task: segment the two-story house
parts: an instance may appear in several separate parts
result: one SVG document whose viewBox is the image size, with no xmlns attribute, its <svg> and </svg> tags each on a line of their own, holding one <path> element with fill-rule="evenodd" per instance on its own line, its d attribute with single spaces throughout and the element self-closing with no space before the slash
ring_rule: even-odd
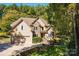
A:
<svg viewBox="0 0 79 59">
<path fill-rule="evenodd" d="M 21 18 L 23 17 L 20 18 L 11 24 L 12 30 L 11 28 L 12 41 L 20 43 L 22 40 L 23 44 L 25 41 L 25 44 L 32 44 L 32 39 L 34 36 L 41 37 L 48 40 L 52 39 L 53 35 L 52 36 L 53 28 L 49 25 L 51 24 L 47 24 L 49 23 L 45 20 L 41 18 Z"/>
</svg>

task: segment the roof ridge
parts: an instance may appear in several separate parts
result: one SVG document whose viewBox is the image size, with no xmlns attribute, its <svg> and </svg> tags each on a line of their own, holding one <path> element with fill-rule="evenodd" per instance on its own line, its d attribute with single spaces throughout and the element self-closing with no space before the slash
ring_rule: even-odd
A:
<svg viewBox="0 0 79 59">
<path fill-rule="evenodd" d="M 38 16 L 34 22 L 33 21 L 31 25 L 33 25 L 39 18 Z"/>
</svg>

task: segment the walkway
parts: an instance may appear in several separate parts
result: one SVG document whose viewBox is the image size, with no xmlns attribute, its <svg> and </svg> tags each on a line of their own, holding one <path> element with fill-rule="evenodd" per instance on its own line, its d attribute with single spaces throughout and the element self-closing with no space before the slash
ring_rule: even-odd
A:
<svg viewBox="0 0 79 59">
<path fill-rule="evenodd" d="M 5 49 L 0 52 L 0 56 L 11 56 L 16 54 L 17 52 L 15 51 L 19 51 L 19 53 L 23 51 L 29 50 L 36 47 L 39 47 L 43 44 L 39 43 L 38 44 L 34 44 L 28 45 L 30 44 L 25 45 L 27 44 L 21 45 L 17 45 L 19 46 L 14 45 L 10 46 L 11 45 L 4 46 L 7 48 Z M 0 45 L 0 47 L 1 47 L 1 46 Z M 2 47 L 3 47 L 3 46 L 2 45 Z M 1 49 L 0 48 L 0 50 L 1 50 Z"/>
<path fill-rule="evenodd" d="M 17 47 L 16 45 L 10 46 L 7 45 L 5 48 L 7 49 L 5 49 L 3 48 L 3 49 L 0 49 L 0 56 L 10 56 L 13 55 L 15 50 L 20 50 L 26 47 L 31 47 L 32 45 L 18 45 Z M 1 47 L 1 46 L 0 47 Z M 4 49 L 4 50 L 3 49 Z"/>
</svg>

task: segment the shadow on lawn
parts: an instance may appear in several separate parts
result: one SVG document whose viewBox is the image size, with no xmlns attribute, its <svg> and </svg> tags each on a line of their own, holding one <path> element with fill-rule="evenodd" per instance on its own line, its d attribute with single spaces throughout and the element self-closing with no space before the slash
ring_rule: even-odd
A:
<svg viewBox="0 0 79 59">
<path fill-rule="evenodd" d="M 12 46 L 10 43 L 2 43 L 4 44 L 0 44 L 0 52 L 1 52 L 7 49 Z"/>
</svg>

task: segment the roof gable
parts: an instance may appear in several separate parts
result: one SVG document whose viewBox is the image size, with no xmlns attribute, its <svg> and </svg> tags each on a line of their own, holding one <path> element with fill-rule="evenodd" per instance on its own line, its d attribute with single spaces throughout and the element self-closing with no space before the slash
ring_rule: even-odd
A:
<svg viewBox="0 0 79 59">
<path fill-rule="evenodd" d="M 30 26 L 34 24 L 34 23 L 39 21 L 36 20 L 40 20 L 47 26 L 48 24 L 44 19 L 40 18 L 21 18 L 23 17 L 20 18 L 11 24 L 11 27 L 14 28 L 17 26 L 23 21 L 28 25 Z M 39 22 L 40 25 L 42 26 L 43 25 Z"/>
</svg>

